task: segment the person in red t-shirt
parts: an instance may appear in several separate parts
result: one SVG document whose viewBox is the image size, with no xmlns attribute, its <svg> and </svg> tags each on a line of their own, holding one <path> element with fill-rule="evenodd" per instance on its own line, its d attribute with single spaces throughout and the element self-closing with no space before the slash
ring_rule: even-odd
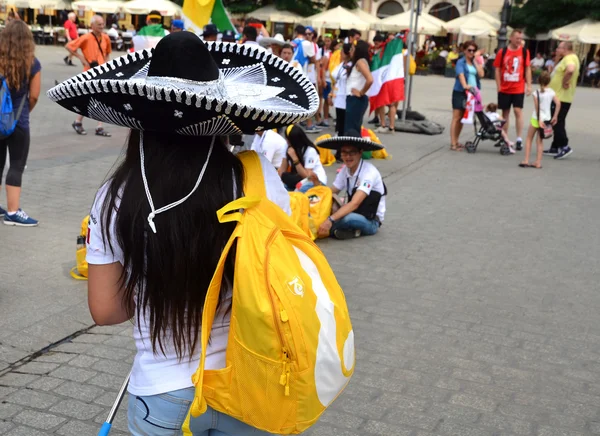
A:
<svg viewBox="0 0 600 436">
<path fill-rule="evenodd" d="M 511 105 L 513 107 L 516 121 L 516 131 L 517 135 L 516 146 L 516 150 L 522 150 L 522 133 L 524 125 L 522 111 L 524 103 L 525 91 L 529 97 L 532 91 L 531 85 L 532 81 L 532 74 L 530 64 L 530 55 L 528 50 L 523 47 L 523 34 L 521 30 L 515 29 L 510 36 L 508 47 L 502 49 L 497 53 L 494 64 L 495 70 L 495 76 L 498 93 L 498 106 L 502 111 L 503 117 L 506 121 L 504 128 L 505 132 L 508 132 Z"/>
<path fill-rule="evenodd" d="M 79 35 L 78 34 L 78 29 L 75 23 L 76 19 L 76 14 L 73 12 L 69 12 L 67 21 L 64 23 L 65 35 L 67 40 L 67 44 L 74 40 L 78 39 Z M 75 66 L 72 61 L 73 56 L 74 55 L 70 54 L 64 58 L 64 63 L 71 66 Z"/>
</svg>

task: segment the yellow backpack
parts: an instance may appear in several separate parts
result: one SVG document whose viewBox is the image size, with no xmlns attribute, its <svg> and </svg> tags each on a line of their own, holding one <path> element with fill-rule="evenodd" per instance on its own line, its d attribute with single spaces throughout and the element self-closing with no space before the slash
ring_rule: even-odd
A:
<svg viewBox="0 0 600 436">
<path fill-rule="evenodd" d="M 312 237 L 313 233 L 311 229 L 309 221 L 310 209 L 310 202 L 308 197 L 304 194 L 300 192 L 289 192 L 290 200 L 290 207 L 292 212 L 291 219 L 303 232 L 305 234 Z"/>
<path fill-rule="evenodd" d="M 310 427 L 345 388 L 353 373 L 355 363 L 354 336 L 344 295 L 324 255 L 309 237 L 305 235 L 279 207 L 267 199 L 260 162 L 255 152 L 238 154 L 245 167 L 245 196 L 230 203 L 217 212 L 220 222 L 239 222 L 223 251 L 206 296 L 202 320 L 200 365 L 192 379 L 196 389 L 196 395 L 182 429 L 184 435 L 191 436 L 190 416 L 198 417 L 207 410 L 207 404 L 217 410 L 263 431 L 278 434 L 298 434 Z M 205 370 L 205 355 L 219 297 L 226 257 L 237 240 L 230 329 L 226 354 L 226 368 L 218 370 Z"/>
<path fill-rule="evenodd" d="M 328 149 L 317 147 L 318 152 L 319 150 L 320 160 L 323 166 L 330 166 L 336 163 L 336 159 L 334 154 Z M 331 138 L 331 134 L 324 134 L 317 138 L 315 142 L 316 143 L 325 139 Z"/>
<path fill-rule="evenodd" d="M 71 269 L 70 274 L 74 279 L 79 280 L 87 280 L 88 274 L 88 264 L 86 260 L 86 254 L 87 252 L 85 242 L 81 248 L 79 243 L 76 252 L 76 266 Z M 81 227 L 81 231 L 78 239 L 83 238 L 84 242 L 87 237 L 88 231 L 89 216 L 87 216 L 82 220 Z"/>
<path fill-rule="evenodd" d="M 310 214 L 309 221 L 313 240 L 318 238 L 317 232 L 319 228 L 327 219 L 331 215 L 331 211 L 333 202 L 333 197 L 332 190 L 326 186 L 320 185 L 309 189 L 304 195 L 309 199 L 309 210 Z"/>
</svg>

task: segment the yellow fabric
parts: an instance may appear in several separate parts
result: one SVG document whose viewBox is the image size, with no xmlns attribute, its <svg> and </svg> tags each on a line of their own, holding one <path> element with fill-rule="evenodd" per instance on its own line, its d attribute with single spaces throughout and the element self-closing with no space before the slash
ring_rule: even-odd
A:
<svg viewBox="0 0 600 436">
<path fill-rule="evenodd" d="M 87 280 L 88 274 L 88 264 L 86 260 L 86 255 L 87 251 L 85 246 L 76 250 L 76 267 L 71 269 L 70 274 L 74 279 L 79 280 Z M 89 216 L 87 216 L 82 220 L 81 227 L 80 235 L 87 239 L 88 226 L 89 220 Z"/>
<path fill-rule="evenodd" d="M 454 52 L 450 52 L 447 57 L 447 64 L 451 64 L 453 60 L 454 60 L 458 59 L 459 55 L 459 54 Z"/>
<path fill-rule="evenodd" d="M 336 163 L 336 159 L 334 154 L 328 149 L 317 147 L 318 152 L 319 150 L 320 160 L 323 166 L 330 166 Z M 323 140 L 331 138 L 331 134 L 325 134 L 320 136 L 316 139 L 315 144 Z"/>
<path fill-rule="evenodd" d="M 290 205 L 292 213 L 292 221 L 294 221 L 302 231 L 305 235 L 312 237 L 313 233 L 310 228 L 309 224 L 310 204 L 308 197 L 302 193 L 298 192 L 290 192 Z"/>
<path fill-rule="evenodd" d="M 313 240 L 318 238 L 317 232 L 319 228 L 328 218 L 331 214 L 333 199 L 333 194 L 331 188 L 321 185 L 320 186 L 316 186 L 310 189 L 304 194 L 309 202 L 309 220 L 311 224 L 310 226 Z"/>
<path fill-rule="evenodd" d="M 416 62 L 414 58 L 411 53 L 410 58 L 409 73 L 410 75 L 414 75 L 415 74 L 417 70 L 417 66 Z"/>
<path fill-rule="evenodd" d="M 214 8 L 215 0 L 184 0 L 182 11 L 184 16 L 195 24 L 198 28 L 202 29 L 205 25 L 209 24 L 212 13 Z"/>
<path fill-rule="evenodd" d="M 331 55 L 329 61 L 329 65 L 328 69 L 329 69 L 331 80 L 333 86 L 335 83 L 335 81 L 333 73 L 334 69 L 341 63 L 341 49 L 338 49 L 331 53 Z"/>
<path fill-rule="evenodd" d="M 372 154 L 372 158 L 375 159 L 391 159 L 391 156 L 386 152 L 388 151 L 384 148 L 381 150 L 373 151 Z M 378 144 L 383 144 L 373 130 L 369 129 L 366 129 L 369 135 L 369 138 L 374 142 Z"/>
<path fill-rule="evenodd" d="M 222 254 L 206 296 L 202 319 L 200 365 L 192 380 L 196 389 L 196 395 L 182 429 L 184 435 L 191 436 L 190 425 L 191 416 L 197 417 L 206 411 L 207 405 L 263 431 L 276 434 L 299 434 L 315 423 L 323 412 L 345 388 L 354 370 L 354 336 L 344 295 L 322 252 L 279 207 L 266 198 L 260 161 L 255 151 L 238 154 L 245 167 L 244 197 L 230 203 L 216 213 L 221 222 L 234 221 L 238 223 Z M 230 329 L 226 354 L 226 367 L 219 370 L 205 370 L 205 353 L 219 298 L 225 261 L 234 242 L 237 240 Z"/>
<path fill-rule="evenodd" d="M 554 90 L 559 100 L 566 103 L 572 103 L 573 101 L 579 76 L 580 64 L 579 58 L 574 54 L 569 54 L 562 59 L 555 68 L 552 77 L 550 84 L 550 88 Z M 569 89 L 564 89 L 562 84 L 566 71 L 568 65 L 575 65 L 575 70 L 572 76 L 571 76 Z"/>
<path fill-rule="evenodd" d="M 294 126 L 293 124 L 291 125 L 289 125 L 286 129 L 286 136 L 290 136 L 289 135 L 291 131 Z"/>
</svg>

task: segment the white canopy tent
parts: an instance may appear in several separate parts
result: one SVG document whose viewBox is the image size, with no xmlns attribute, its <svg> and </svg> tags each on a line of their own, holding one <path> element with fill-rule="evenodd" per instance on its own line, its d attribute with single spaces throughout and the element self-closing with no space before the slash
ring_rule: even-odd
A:
<svg viewBox="0 0 600 436">
<path fill-rule="evenodd" d="M 445 22 L 429 14 L 423 13 L 419 16 L 418 25 L 414 32 L 421 34 L 425 34 L 438 35 L 445 32 Z M 411 12 L 409 9 L 408 11 L 385 18 L 379 24 L 379 30 L 388 31 L 398 31 L 408 29 L 411 27 Z"/>
<path fill-rule="evenodd" d="M 123 1 L 117 0 L 80 0 L 72 3 L 73 9 L 83 9 L 87 11 L 92 11 L 96 13 L 105 13 L 109 14 L 118 12 L 126 3 Z"/>
<path fill-rule="evenodd" d="M 600 44 L 600 21 L 589 19 L 584 19 L 578 21 L 551 31 L 552 38 L 563 41 L 578 41 L 587 44 Z"/>
<path fill-rule="evenodd" d="M 366 22 L 371 24 L 373 29 L 378 28 L 378 24 L 382 21 L 379 18 L 359 8 L 351 10 L 352 13 L 356 15 L 362 20 Z"/>
<path fill-rule="evenodd" d="M 369 30 L 372 24 L 362 19 L 351 11 L 339 6 L 338 7 L 322 12 L 306 18 L 301 21 L 307 23 L 316 28 L 330 28 L 349 29 L 354 28 L 358 30 L 365 31 Z"/>
<path fill-rule="evenodd" d="M 180 6 L 168 0 L 133 0 L 125 3 L 124 8 L 125 11 L 131 14 L 138 15 L 145 15 L 154 10 L 159 12 L 163 16 L 173 16 L 182 14 L 182 10 Z"/>
<path fill-rule="evenodd" d="M 275 5 L 269 5 L 258 9 L 245 15 L 249 17 L 255 18 L 263 21 L 267 21 L 292 24 L 303 20 L 303 17 L 295 13 L 289 11 L 277 10 Z"/>
<path fill-rule="evenodd" d="M 13 4 L 16 8 L 33 9 L 63 10 L 67 10 L 71 9 L 71 0 L 14 0 L 14 2 L 9 2 L 9 4 Z"/>
<path fill-rule="evenodd" d="M 498 30 L 501 26 L 500 20 L 481 10 L 479 10 L 455 19 L 445 23 L 444 26 L 449 33 L 457 33 L 470 36 L 495 36 Z"/>
</svg>

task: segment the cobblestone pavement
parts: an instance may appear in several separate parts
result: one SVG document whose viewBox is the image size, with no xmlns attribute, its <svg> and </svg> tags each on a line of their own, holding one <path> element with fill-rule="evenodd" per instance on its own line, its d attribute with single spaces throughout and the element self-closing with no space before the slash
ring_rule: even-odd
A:
<svg viewBox="0 0 600 436">
<path fill-rule="evenodd" d="M 543 171 L 517 168 L 521 156 L 501 157 L 490 143 L 484 143 L 476 155 L 447 152 L 448 134 L 434 137 L 400 134 L 384 139 L 394 159 L 375 162 L 385 176 L 390 195 L 385 225 L 377 236 L 353 241 L 320 241 L 345 290 L 357 338 L 357 370 L 347 390 L 306 435 L 319 436 L 390 435 L 412 436 L 487 435 L 576 436 L 600 434 L 600 354 L 599 291 L 600 235 L 597 216 L 600 212 L 598 129 L 598 90 L 580 89 L 568 121 L 574 155 L 561 163 L 545 158 Z M 94 435 L 103 421 L 134 357 L 130 326 L 95 327 L 86 309 L 86 284 L 73 281 L 67 274 L 74 261 L 75 236 L 96 190 L 112 166 L 124 143 L 125 131 L 112 127 L 113 138 L 79 137 L 69 128 L 73 116 L 43 98 L 33 115 L 32 150 L 24 187 L 23 208 L 43 223 L 36 229 L 0 228 L 0 435 Z M 436 77 L 417 77 L 414 106 L 432 119 L 448 124 L 452 80 Z M 64 66 L 60 49 L 42 48 L 37 51 L 44 67 L 44 90 L 77 70 Z M 115 422 L 115 435 L 127 432 L 123 407 Z M 493 100 L 493 82 L 484 84 L 484 95 Z"/>
</svg>

